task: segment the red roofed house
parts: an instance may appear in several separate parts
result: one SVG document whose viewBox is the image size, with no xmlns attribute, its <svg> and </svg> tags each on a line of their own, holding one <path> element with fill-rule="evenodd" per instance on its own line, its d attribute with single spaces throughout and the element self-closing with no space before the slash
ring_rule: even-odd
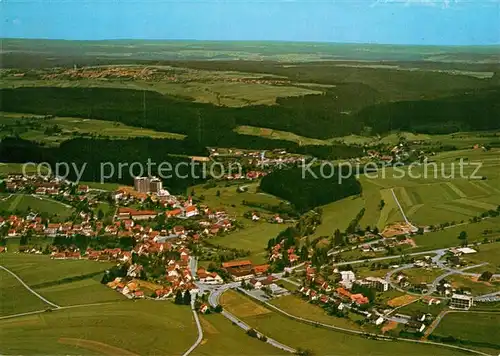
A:
<svg viewBox="0 0 500 356">
<path fill-rule="evenodd" d="M 269 264 L 262 264 L 264 265 L 260 265 L 254 266 L 253 270 L 254 274 L 258 276 L 263 274 L 267 272 L 269 268 Z"/>
<path fill-rule="evenodd" d="M 178 208 L 172 210 L 166 211 L 165 216 L 166 214 L 167 218 L 169 217 L 173 217 L 180 216 L 182 214 L 182 210 Z"/>
<path fill-rule="evenodd" d="M 199 214 L 199 212 L 196 206 L 190 205 L 192 206 L 188 206 L 185 210 L 185 215 L 187 218 L 195 216 Z"/>
<path fill-rule="evenodd" d="M 143 210 L 139 211 L 134 211 L 130 214 L 132 219 L 135 220 L 146 220 L 154 218 L 158 215 L 155 211 L 146 210 Z"/>
<path fill-rule="evenodd" d="M 359 305 L 367 304 L 369 303 L 369 299 L 363 295 L 361 294 L 354 294 L 352 295 L 351 296 L 351 301 Z"/>
<path fill-rule="evenodd" d="M 210 310 L 207 304 L 201 304 L 200 308 L 199 309 L 200 313 L 205 314 L 207 314 Z"/>
<path fill-rule="evenodd" d="M 247 260 L 241 260 L 239 261 L 233 261 L 222 263 L 222 267 L 226 269 L 228 273 L 230 273 L 235 281 L 239 281 L 245 279 L 254 277 L 253 271 L 253 267 L 251 261 Z"/>
</svg>

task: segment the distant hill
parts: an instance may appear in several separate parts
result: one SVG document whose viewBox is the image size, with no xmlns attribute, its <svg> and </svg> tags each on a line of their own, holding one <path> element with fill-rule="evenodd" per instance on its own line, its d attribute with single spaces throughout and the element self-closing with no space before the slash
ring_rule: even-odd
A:
<svg viewBox="0 0 500 356">
<path fill-rule="evenodd" d="M 246 60 L 293 62 L 344 60 L 380 61 L 415 61 L 497 63 L 500 46 L 424 46 L 328 43 L 300 42 L 244 41 L 162 41 L 140 40 L 78 41 L 22 39 L 2 39 L 2 61 L 4 67 L 18 66 L 22 67 L 24 63 L 36 64 L 30 59 L 35 57 L 48 59 L 40 63 L 53 64 L 70 64 L 74 61 L 83 64 L 96 63 L 103 59 L 132 60 Z"/>
</svg>

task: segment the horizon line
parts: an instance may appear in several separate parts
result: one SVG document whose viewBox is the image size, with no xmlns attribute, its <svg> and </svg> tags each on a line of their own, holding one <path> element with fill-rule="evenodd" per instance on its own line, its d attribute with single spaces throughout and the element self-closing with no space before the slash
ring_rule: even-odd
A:
<svg viewBox="0 0 500 356">
<path fill-rule="evenodd" d="M 7 40 L 46 41 L 88 42 L 121 41 L 134 41 L 169 42 L 218 42 L 222 43 L 241 42 L 257 42 L 280 43 L 323 44 L 352 45 L 366 45 L 389 46 L 404 46 L 427 47 L 493 47 L 500 46 L 500 42 L 488 44 L 423 44 L 401 43 L 389 43 L 367 42 L 346 42 L 324 41 L 285 40 L 246 39 L 242 40 L 190 39 L 157 39 L 135 38 L 113 38 L 91 39 L 76 39 L 54 38 L 24 37 L 0 37 L 0 41 Z"/>
</svg>

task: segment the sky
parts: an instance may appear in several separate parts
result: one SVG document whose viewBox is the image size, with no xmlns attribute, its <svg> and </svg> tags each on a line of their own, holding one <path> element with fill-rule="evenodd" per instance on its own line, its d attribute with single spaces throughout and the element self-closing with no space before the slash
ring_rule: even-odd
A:
<svg viewBox="0 0 500 356">
<path fill-rule="evenodd" d="M 264 40 L 402 44 L 435 45 L 479 45 L 500 44 L 500 0 L 225 0 L 0 0 L 0 13 L 3 21 L 0 27 L 0 38 L 37 38 L 79 40 L 114 39 L 182 39 L 205 40 Z"/>
</svg>

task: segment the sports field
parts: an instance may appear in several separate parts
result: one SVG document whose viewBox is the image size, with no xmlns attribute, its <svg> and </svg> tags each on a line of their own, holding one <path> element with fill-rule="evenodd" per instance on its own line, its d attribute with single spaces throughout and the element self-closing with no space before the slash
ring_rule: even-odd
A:
<svg viewBox="0 0 500 356">
<path fill-rule="evenodd" d="M 151 354 L 164 355 L 181 354 L 191 346 L 196 339 L 197 334 L 190 308 L 176 305 L 169 302 L 159 302 L 143 300 L 134 302 L 128 301 L 102 305 L 98 305 L 60 310 L 12 319 L 0 320 L 0 334 L 2 338 L 0 349 L 1 354 L 22 354 L 79 355 L 85 354 L 124 355 L 136 355 Z"/>
<path fill-rule="evenodd" d="M 456 351 L 434 346 L 402 342 L 389 342 L 370 340 L 362 337 L 346 334 L 308 325 L 288 318 L 271 311 L 265 312 L 263 307 L 257 304 L 246 297 L 234 291 L 229 291 L 222 295 L 231 294 L 231 299 L 223 298 L 220 302 L 225 308 L 248 324 L 264 334 L 292 347 L 311 350 L 314 355 L 351 355 L 355 354 L 372 355 L 385 355 L 389 354 L 406 355 L 456 355 L 461 353 Z"/>
</svg>

